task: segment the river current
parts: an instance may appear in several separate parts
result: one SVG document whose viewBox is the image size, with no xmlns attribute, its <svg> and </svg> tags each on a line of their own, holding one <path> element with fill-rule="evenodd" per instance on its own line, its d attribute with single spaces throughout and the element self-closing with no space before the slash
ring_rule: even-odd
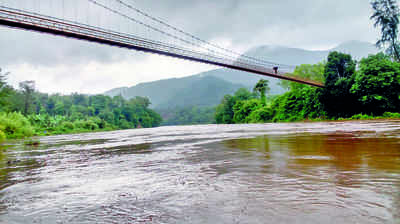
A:
<svg viewBox="0 0 400 224">
<path fill-rule="evenodd" d="M 10 224 L 21 223 L 230 223 L 400 223 L 400 121 L 369 121 L 365 122 L 336 122 L 239 125 L 215 125 L 168 127 L 96 133 L 42 137 L 40 146 L 25 146 L 23 141 L 13 141 L 5 144 L 0 155 L 0 223 Z"/>
</svg>

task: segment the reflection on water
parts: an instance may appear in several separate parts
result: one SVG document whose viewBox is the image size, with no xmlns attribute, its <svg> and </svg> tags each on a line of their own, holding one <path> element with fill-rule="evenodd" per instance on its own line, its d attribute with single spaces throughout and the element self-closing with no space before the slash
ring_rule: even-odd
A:
<svg viewBox="0 0 400 224">
<path fill-rule="evenodd" d="M 381 122 L 311 123 L 251 125 L 222 125 L 170 127 L 75 135 L 46 137 L 41 139 L 42 144 L 38 147 L 28 147 L 19 142 L 10 143 L 11 147 L 2 150 L 0 154 L 0 223 L 400 223 L 400 121 Z"/>
<path fill-rule="evenodd" d="M 361 138 L 351 134 L 333 133 L 335 134 L 302 134 L 278 136 L 261 136 L 256 138 L 244 139 L 234 139 L 223 142 L 225 146 L 230 148 L 239 149 L 249 153 L 258 152 L 264 153 L 265 159 L 271 159 L 271 154 L 276 153 L 285 154 L 285 158 L 293 169 L 312 168 L 323 166 L 332 166 L 339 170 L 346 170 L 350 171 L 366 167 L 373 168 L 377 170 L 392 171 L 400 170 L 399 144 L 400 140 L 397 138 L 390 138 L 374 137 L 376 138 L 364 137 Z"/>
</svg>

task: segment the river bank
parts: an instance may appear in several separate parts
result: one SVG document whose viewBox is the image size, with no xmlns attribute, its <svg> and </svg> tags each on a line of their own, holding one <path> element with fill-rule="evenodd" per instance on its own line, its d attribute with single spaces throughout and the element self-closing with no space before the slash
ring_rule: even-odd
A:
<svg viewBox="0 0 400 224">
<path fill-rule="evenodd" d="M 0 143 L 5 141 L 8 139 L 28 139 L 28 143 L 31 137 L 50 136 L 57 135 L 74 134 L 91 133 L 102 132 L 115 131 L 122 130 L 115 127 L 110 126 L 103 128 L 99 128 L 99 125 L 90 121 L 81 121 L 77 122 L 77 125 L 71 122 L 64 123 L 60 125 L 56 128 L 52 127 L 47 129 L 43 127 L 38 127 L 31 124 L 28 119 L 26 119 L 20 114 L 15 114 L 11 117 L 14 119 L 12 123 L 3 121 L 3 123 L 0 122 Z M 299 123 L 318 122 L 322 122 L 365 121 L 400 121 L 400 113 L 391 113 L 387 112 L 382 116 L 373 116 L 360 114 L 352 116 L 351 118 L 327 119 L 323 118 L 311 119 L 307 119 L 295 121 L 285 121 L 265 123 L 263 124 L 284 123 Z M 90 124 L 84 123 L 86 122 Z M 1 116 L 0 119 L 1 122 Z"/>
<path fill-rule="evenodd" d="M 7 139 L 18 139 L 29 138 L 35 136 L 45 136 L 65 134 L 70 134 L 94 132 L 122 130 L 124 129 L 141 128 L 140 122 L 136 125 L 133 124 L 125 126 L 124 125 L 120 126 L 110 123 L 99 117 L 87 117 L 79 119 L 76 119 L 64 116 L 32 115 L 25 116 L 18 112 L 12 112 L 10 113 L 0 113 L 0 142 L 4 141 Z"/>
<path fill-rule="evenodd" d="M 358 114 L 353 116 L 349 118 L 328 119 L 323 118 L 307 119 L 301 121 L 308 122 L 320 122 L 339 121 L 393 121 L 400 120 L 400 113 L 395 113 L 387 112 L 380 116 L 374 116 L 363 114 Z"/>
</svg>

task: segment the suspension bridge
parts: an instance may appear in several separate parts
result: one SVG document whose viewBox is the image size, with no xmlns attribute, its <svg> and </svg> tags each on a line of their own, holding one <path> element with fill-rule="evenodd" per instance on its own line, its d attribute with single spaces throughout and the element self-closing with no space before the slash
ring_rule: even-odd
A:
<svg viewBox="0 0 400 224">
<path fill-rule="evenodd" d="M 245 55 L 209 42 L 174 26 L 141 10 L 135 6 L 131 0 L 0 0 L 0 24 L 7 27 L 39 32 L 98 43 L 145 52 L 158 54 L 227 68 L 296 82 L 317 87 L 325 87 L 322 83 L 290 76 L 290 72 L 295 68 L 289 65 L 274 63 L 261 58 Z"/>
</svg>

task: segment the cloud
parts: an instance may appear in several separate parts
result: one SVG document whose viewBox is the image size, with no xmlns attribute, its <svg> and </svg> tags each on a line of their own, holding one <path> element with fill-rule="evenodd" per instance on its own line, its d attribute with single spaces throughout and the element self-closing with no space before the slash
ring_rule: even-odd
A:
<svg viewBox="0 0 400 224">
<path fill-rule="evenodd" d="M 128 60 L 118 61 L 110 63 L 104 63 L 93 61 L 86 64 L 77 64 L 73 66 L 65 65 L 61 64 L 53 66 L 39 65 L 33 65 L 28 63 L 12 65 L 8 67 L 7 71 L 12 71 L 8 81 L 14 86 L 18 86 L 18 82 L 25 80 L 35 80 L 37 89 L 44 92 L 53 93 L 70 93 L 74 92 L 87 93 L 102 93 L 115 87 L 128 86 L 142 82 L 147 82 L 174 77 L 180 77 L 190 74 L 194 74 L 200 71 L 215 69 L 215 67 L 207 65 L 156 55 L 151 55 L 135 64 L 135 60 L 129 57 Z M 184 68 L 185 73 L 181 73 Z"/>
<path fill-rule="evenodd" d="M 0 27 L 0 57 L 2 65 L 25 63 L 36 65 L 53 66 L 63 64 L 67 65 L 84 64 L 88 63 L 90 61 L 97 61 L 103 63 L 105 63 L 122 60 L 128 55 L 133 53 L 106 46 L 56 36 L 52 36 L 39 33 L 17 30 L 8 28 Z"/>
<path fill-rule="evenodd" d="M 245 1 L 233 0 L 200 0 L 142 1 L 122 0 L 152 15 L 195 35 L 233 50 L 241 52 L 259 45 L 277 45 L 313 49 L 322 49 L 331 47 L 348 40 L 359 40 L 373 42 L 377 39 L 377 33 L 369 19 L 371 12 L 369 2 L 364 0 L 343 0 L 331 1 L 309 0 L 296 1 L 292 0 L 249 0 Z M 74 92 L 99 93 L 112 88 L 122 86 L 129 86 L 142 82 L 172 77 L 180 77 L 211 69 L 209 66 L 102 45 L 60 37 L 0 27 L 0 66 L 12 73 L 10 80 L 14 85 L 22 80 L 35 79 L 39 90 L 54 92 Z M 63 12 L 55 10 L 60 0 L 56 0 L 51 4 L 42 4 L 40 8 L 42 13 L 74 19 L 94 25 L 101 23 L 118 30 L 125 31 L 165 41 L 172 41 L 165 36 L 156 34 L 150 30 L 141 28 L 140 24 L 128 23 L 128 20 L 117 19 L 109 12 L 104 12 L 83 0 L 68 0 L 65 8 L 75 10 Z M 123 9 L 123 13 L 161 28 L 161 24 L 155 23 L 128 9 Z M 13 2 L 29 9 L 29 4 L 35 0 L 19 1 L 5 0 L 1 2 Z M 114 8 L 119 6 L 111 0 L 97 0 L 100 2 Z M 175 30 L 172 34 L 177 34 Z"/>
<path fill-rule="evenodd" d="M 155 11 L 162 18 L 166 18 L 172 23 L 207 39 L 222 38 L 230 38 L 237 44 L 257 45 L 264 44 L 276 44 L 291 45 L 299 47 L 309 47 L 301 45 L 302 41 L 334 42 L 338 43 L 344 40 L 363 38 L 368 40 L 375 39 L 376 32 L 370 25 L 369 18 L 371 11 L 369 2 L 364 0 L 343 0 L 331 1 L 309 0 L 296 1 L 290 0 L 265 0 L 233 1 L 229 0 L 215 1 L 194 0 L 194 1 L 177 0 L 173 1 L 161 1 L 156 4 L 152 1 L 141 1 L 136 3 L 147 11 Z M 303 31 L 302 37 L 291 36 L 291 41 L 281 42 L 279 37 L 290 35 L 294 29 Z M 270 35 L 276 37 L 268 42 L 261 42 L 262 37 L 267 39 Z M 324 33 L 324 39 L 316 39 L 313 35 Z M 343 35 L 342 39 L 337 41 L 337 36 L 344 32 L 350 35 Z M 351 32 L 355 30 L 362 31 L 361 33 Z M 356 22 L 362 20 L 362 25 Z"/>
</svg>

